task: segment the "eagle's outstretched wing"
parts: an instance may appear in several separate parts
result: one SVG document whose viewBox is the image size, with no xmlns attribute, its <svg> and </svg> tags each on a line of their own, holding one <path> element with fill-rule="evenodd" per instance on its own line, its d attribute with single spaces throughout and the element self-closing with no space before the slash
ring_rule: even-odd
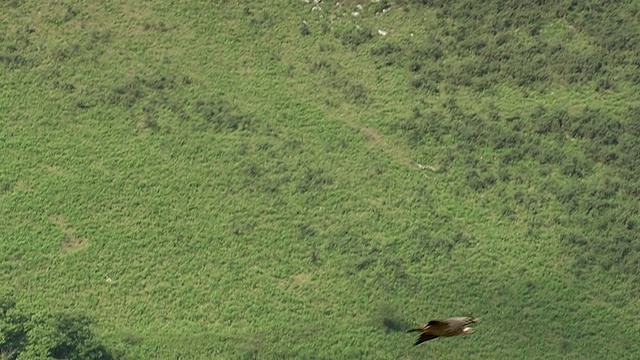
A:
<svg viewBox="0 0 640 360">
<path fill-rule="evenodd" d="M 430 334 L 426 332 L 422 332 L 419 337 L 414 344 L 414 346 L 418 345 L 422 343 L 433 339 L 438 338 L 438 336 L 436 335 Z"/>
</svg>

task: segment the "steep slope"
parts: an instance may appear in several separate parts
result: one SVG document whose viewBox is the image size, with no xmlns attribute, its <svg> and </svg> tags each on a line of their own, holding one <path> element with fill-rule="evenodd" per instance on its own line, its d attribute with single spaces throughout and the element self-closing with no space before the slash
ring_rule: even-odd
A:
<svg viewBox="0 0 640 360">
<path fill-rule="evenodd" d="M 494 1 L 478 8 L 474 2 L 404 1 L 257 4 L 253 2 L 112 2 L 108 4 L 65 1 L 43 5 L 38 2 L 6 2 L 3 6 L 0 93 L 4 125 L 0 130 L 0 213 L 4 224 L 0 243 L 1 281 L 14 287 L 22 306 L 45 312 L 73 309 L 96 319 L 95 329 L 118 356 L 125 358 L 440 358 L 631 358 L 640 353 L 639 311 L 638 162 L 639 146 L 637 57 L 638 5 L 561 2 L 556 5 L 525 6 Z M 475 315 L 483 320 L 472 337 L 438 340 L 414 349 L 404 329 L 435 317 Z"/>
</svg>

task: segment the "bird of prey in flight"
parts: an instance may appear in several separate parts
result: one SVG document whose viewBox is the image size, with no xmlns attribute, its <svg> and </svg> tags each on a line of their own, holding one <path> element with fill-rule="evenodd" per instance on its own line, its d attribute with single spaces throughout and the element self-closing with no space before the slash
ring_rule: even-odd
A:
<svg viewBox="0 0 640 360">
<path fill-rule="evenodd" d="M 414 344 L 414 346 L 439 337 L 447 337 L 472 334 L 474 331 L 469 325 L 480 322 L 478 318 L 466 317 L 453 317 L 448 319 L 438 320 L 430 320 L 427 324 L 407 331 L 408 332 L 420 332 L 420 335 Z"/>
</svg>

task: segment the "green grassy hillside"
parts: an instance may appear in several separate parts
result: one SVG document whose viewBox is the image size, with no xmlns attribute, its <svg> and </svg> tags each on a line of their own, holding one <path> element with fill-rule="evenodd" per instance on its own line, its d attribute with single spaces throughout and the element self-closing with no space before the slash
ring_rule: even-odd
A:
<svg viewBox="0 0 640 360">
<path fill-rule="evenodd" d="M 270 1 L 129 1 L 60 1 L 3 1 L 0 8 L 0 282 L 22 311 L 31 314 L 73 313 L 92 319 L 91 330 L 113 359 L 412 359 L 435 358 L 522 359 L 640 358 L 640 116 L 640 2 L 561 1 L 556 4 L 530 5 L 513 1 L 344 0 L 340 2 Z M 403 331 L 433 318 L 468 315 L 481 317 L 473 337 L 435 340 L 413 348 L 414 336 Z M 8 336 L 2 334 L 0 350 L 8 349 Z M 3 324 L 16 320 L 3 311 Z"/>
</svg>

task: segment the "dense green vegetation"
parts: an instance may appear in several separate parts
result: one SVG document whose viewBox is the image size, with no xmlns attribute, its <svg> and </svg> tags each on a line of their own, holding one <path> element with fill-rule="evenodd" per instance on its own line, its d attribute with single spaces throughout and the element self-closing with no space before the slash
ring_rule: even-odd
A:
<svg viewBox="0 0 640 360">
<path fill-rule="evenodd" d="M 629 1 L 505 1 L 347 0 L 339 2 L 147 1 L 61 2 L 9 1 L 0 2 L 0 282 L 11 289 L 0 294 L 0 350 L 4 359 L 55 358 L 385 359 L 460 358 L 505 359 L 640 358 L 640 114 L 640 3 Z M 472 337 L 434 340 L 415 348 L 406 328 L 433 318 L 469 315 L 483 318 Z"/>
<path fill-rule="evenodd" d="M 27 314 L 17 308 L 15 300 L 9 291 L 5 290 L 0 299 L 0 328 L 2 332 L 2 345 L 0 349 L 0 356 L 4 359 L 11 359 L 16 358 L 25 359 L 46 358 L 51 357 L 57 359 L 112 359 L 113 357 L 102 345 L 98 344 L 89 328 L 90 322 L 85 316 L 61 313 L 57 314 Z"/>
</svg>

